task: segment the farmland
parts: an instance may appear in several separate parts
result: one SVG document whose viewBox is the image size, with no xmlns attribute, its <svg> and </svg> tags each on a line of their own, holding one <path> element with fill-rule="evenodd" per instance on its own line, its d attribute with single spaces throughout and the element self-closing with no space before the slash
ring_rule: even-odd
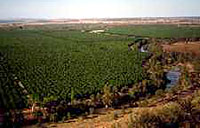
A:
<svg viewBox="0 0 200 128">
<path fill-rule="evenodd" d="M 129 35 L 144 36 L 160 38 L 173 38 L 190 37 L 199 37 L 200 33 L 200 27 L 196 27 L 181 25 L 180 26 L 176 25 L 129 25 L 125 26 L 119 26 L 111 27 L 107 32 L 109 33 L 125 35 Z"/>
<path fill-rule="evenodd" d="M 3 65 L 1 68 L 3 76 L 1 89 L 5 90 L 6 100 L 11 102 L 5 105 L 12 108 L 25 107 L 26 102 L 22 105 L 18 104 L 25 101 L 25 97 L 20 98 L 21 94 L 18 88 L 13 85 L 13 81 L 16 79 L 22 82 L 23 85 L 29 94 L 37 95 L 37 100 L 42 101 L 46 98 L 53 97 L 54 100 L 60 100 L 62 99 L 70 101 L 71 93 L 77 98 L 89 97 L 92 94 L 96 94 L 101 91 L 105 84 L 108 83 L 119 88 L 124 86 L 136 83 L 142 80 L 144 75 L 142 72 L 142 61 L 146 55 L 137 51 L 128 51 L 127 45 L 135 40 L 134 37 L 128 36 L 129 35 L 164 38 L 181 37 L 198 37 L 200 34 L 200 27 L 179 27 L 175 25 L 137 25 L 111 26 L 103 24 L 76 24 L 78 25 L 69 24 L 64 25 L 55 25 L 33 26 L 25 26 L 24 29 L 17 28 L 3 29 L 0 30 L 0 40 L 1 62 Z M 100 29 L 107 30 L 101 34 L 89 33 L 92 30 L 97 30 Z"/>
<path fill-rule="evenodd" d="M 33 113 L 43 113 L 44 120 L 52 122 L 69 119 L 79 116 L 87 116 L 91 108 L 105 110 L 101 107 L 124 107 L 123 105 L 139 109 L 140 102 L 148 102 L 145 107 L 152 106 L 158 106 L 173 99 L 164 95 L 173 95 L 172 98 L 180 94 L 184 98 L 194 92 L 196 88 L 199 89 L 198 83 L 198 79 L 194 78 L 184 79 L 187 75 L 185 70 L 189 64 L 190 71 L 194 72 L 192 75 L 196 76 L 195 70 L 199 69 L 199 44 L 200 26 L 156 25 L 119 25 L 97 24 L 65 24 L 51 25 L 29 25 L 0 28 L 0 78 L 0 99 L 0 108 L 6 108 L 9 114 L 16 110 L 15 114 L 7 116 L 12 119 L 18 115 L 18 111 L 22 111 L 24 120 L 36 120 L 39 122 L 41 115 L 36 117 Z M 181 77 L 175 88 L 170 90 L 180 93 L 170 94 L 174 92 L 167 91 L 165 86 L 167 81 L 165 75 L 171 68 L 180 69 Z M 147 46 L 147 52 L 139 52 L 140 44 Z M 187 44 L 185 38 L 196 38 L 198 41 L 191 41 Z M 174 43 L 172 38 L 182 39 Z M 21 121 L 11 121 L 15 125 Z M 162 94 L 164 98 L 157 97 L 158 94 Z M 36 103 L 35 110 L 31 109 Z M 186 89 L 187 94 L 184 94 L 184 89 Z M 155 102 L 151 106 L 151 100 Z M 194 90 L 193 85 L 197 86 Z M 131 48 L 129 49 L 130 44 L 132 44 Z M 178 65 L 183 67 L 177 68 Z M 152 99 L 151 96 L 156 96 Z M 49 114 L 45 115 L 46 111 Z"/>
<path fill-rule="evenodd" d="M 131 40 L 131 38 L 100 35 L 95 34 L 83 33 L 77 30 L 70 31 L 68 30 L 50 30 L 52 29 L 45 30 L 22 30 L 16 29 L 11 31 L 1 30 L 0 38 L 0 42 L 1 59 L 4 64 L 2 68 L 5 78 L 2 79 L 1 87 L 4 91 L 4 96 L 7 102 L 6 106 L 12 108 L 17 108 L 22 107 L 21 102 L 21 94 L 18 88 L 13 85 L 13 82 L 15 78 L 21 81 L 23 85 L 29 94 L 34 94 L 38 96 L 38 99 L 42 100 L 45 98 L 53 97 L 55 99 L 63 99 L 70 100 L 72 90 L 75 98 L 79 98 L 99 92 L 107 82 L 113 86 L 122 86 L 135 83 L 142 79 L 142 69 L 141 65 L 144 54 L 137 51 L 128 51 L 127 45 Z"/>
</svg>

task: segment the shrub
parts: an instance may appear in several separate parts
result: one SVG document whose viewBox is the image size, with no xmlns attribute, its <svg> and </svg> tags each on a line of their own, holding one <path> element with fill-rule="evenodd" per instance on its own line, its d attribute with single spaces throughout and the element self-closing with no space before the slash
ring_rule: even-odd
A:
<svg viewBox="0 0 200 128">
<path fill-rule="evenodd" d="M 155 93 L 155 95 L 160 96 L 162 96 L 164 93 L 165 92 L 161 89 L 157 90 Z"/>
<path fill-rule="evenodd" d="M 170 103 L 166 105 L 158 112 L 158 115 L 160 119 L 161 123 L 177 123 L 181 121 L 182 119 L 183 114 L 182 110 L 179 105 L 180 104 L 174 103 Z"/>
<path fill-rule="evenodd" d="M 199 114 L 200 116 L 199 101 L 200 101 L 199 97 L 189 96 L 183 99 L 179 99 L 179 101 L 178 102 L 181 107 L 182 111 L 184 112 L 183 119 L 185 120 L 189 120 L 191 122 L 196 123 L 200 121 L 200 119 L 199 121 L 200 117 Z"/>
<path fill-rule="evenodd" d="M 119 111 L 114 111 L 112 114 L 113 118 L 112 116 L 113 120 L 115 120 L 119 117 L 120 113 Z"/>
<path fill-rule="evenodd" d="M 69 111 L 67 114 L 67 119 L 71 119 L 71 115 Z"/>
<path fill-rule="evenodd" d="M 103 94 L 102 98 L 103 104 L 104 104 L 107 109 L 109 105 L 110 106 L 112 104 L 113 100 L 113 94 L 112 94 L 110 86 L 106 84 L 103 89 Z"/>
<path fill-rule="evenodd" d="M 135 118 L 132 118 L 131 122 L 134 124 L 135 123 L 140 125 L 145 126 L 148 124 L 149 124 L 153 127 L 161 127 L 167 124 L 178 124 L 180 122 L 183 115 L 182 110 L 179 105 L 180 104 L 174 103 L 170 103 L 163 106 L 158 106 L 154 108 L 150 108 L 141 110 L 138 112 L 136 114 Z"/>
<path fill-rule="evenodd" d="M 117 122 L 118 123 L 113 123 L 111 126 L 111 128 L 121 128 L 121 125 Z"/>
</svg>

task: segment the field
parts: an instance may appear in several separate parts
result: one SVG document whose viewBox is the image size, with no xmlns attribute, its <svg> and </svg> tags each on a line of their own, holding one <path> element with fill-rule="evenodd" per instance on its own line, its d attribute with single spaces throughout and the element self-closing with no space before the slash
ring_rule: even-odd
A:
<svg viewBox="0 0 200 128">
<path fill-rule="evenodd" d="M 14 79 L 21 81 L 28 93 L 35 95 L 40 102 L 51 97 L 55 100 L 62 99 L 69 101 L 72 94 L 77 98 L 87 97 L 92 94 L 96 94 L 101 91 L 105 84 L 108 83 L 113 86 L 120 87 L 136 83 L 143 79 L 142 69 L 141 65 L 144 58 L 145 54 L 138 51 L 128 51 L 128 43 L 133 42 L 134 38 L 126 35 L 146 36 L 163 38 L 180 37 L 198 37 L 200 34 L 200 27 L 179 27 L 175 25 L 138 25 L 110 26 L 103 24 L 89 24 L 79 25 L 68 24 L 66 25 L 55 25 L 33 26 L 26 26 L 22 29 L 18 28 L 4 29 L 0 29 L 0 45 L 1 57 L 3 64 L 1 68 L 2 76 L 2 90 L 6 90 L 4 93 L 5 100 L 10 102 L 5 106 L 13 108 L 18 108 L 26 105 L 19 104 L 25 99 L 19 97 L 22 95 L 17 87 L 14 87 L 13 83 Z M 88 33 L 90 31 L 99 29 L 106 30 L 103 34 Z M 80 32 L 84 30 L 86 32 Z"/>
<path fill-rule="evenodd" d="M 199 37 L 200 33 L 200 27 L 185 26 L 183 25 L 180 26 L 176 25 L 129 25 L 125 26 L 119 26 L 111 27 L 107 32 L 109 33 L 125 35 L 145 36 L 149 37 L 164 38 L 174 38 L 191 37 Z"/>
<path fill-rule="evenodd" d="M 1 69 L 5 76 L 2 80 L 1 88 L 5 91 L 3 96 L 6 101 L 11 101 L 5 106 L 12 108 L 19 108 L 23 106 L 22 101 L 21 94 L 18 87 L 13 84 L 14 79 L 20 80 L 29 94 L 37 95 L 38 99 L 42 101 L 46 98 L 53 97 L 53 100 L 64 99 L 69 101 L 72 94 L 72 92 L 75 98 L 81 98 L 101 91 L 103 87 L 107 82 L 113 86 L 117 86 L 118 87 L 135 83 L 142 79 L 142 69 L 141 65 L 144 54 L 134 51 L 129 52 L 127 45 L 132 39 L 125 37 L 108 36 L 96 34 L 84 33 L 77 30 L 70 31 L 70 30 L 43 29 L 31 30 L 30 29 L 24 30 L 15 29 L 11 31 L 0 30 L 0 42 L 1 59 L 4 64 Z"/>
<path fill-rule="evenodd" d="M 10 113 L 14 110 L 18 114 L 18 110 L 21 112 L 25 120 L 40 120 L 41 116 L 37 116 L 32 113 L 43 113 L 43 116 L 46 120 L 54 122 L 62 120 L 70 119 L 79 115 L 87 117 L 90 112 L 90 107 L 101 111 L 99 115 L 97 113 L 97 120 L 89 119 L 89 122 L 96 127 L 95 121 L 100 124 L 106 123 L 111 125 L 116 121 L 107 122 L 107 116 L 113 116 L 112 119 L 121 118 L 122 124 L 127 125 L 128 116 L 126 111 L 123 106 L 128 106 L 134 114 L 142 110 L 141 106 L 145 106 L 145 112 L 155 108 L 155 112 L 172 101 L 177 105 L 181 99 L 193 94 L 200 89 L 198 75 L 195 71 L 199 69 L 199 47 L 200 27 L 187 25 L 131 25 L 123 24 L 125 25 L 101 24 L 65 24 L 31 25 L 4 27 L 0 28 L 0 83 L 0 108 L 5 108 Z M 165 73 L 178 65 L 183 67 L 180 68 L 181 76 L 177 86 L 170 91 L 165 89 L 166 80 Z M 195 38 L 199 40 L 187 42 L 180 40 L 173 42 L 172 38 Z M 119 117 L 115 117 L 114 107 L 122 107 L 123 109 Z M 147 52 L 139 52 L 140 44 L 148 46 Z M 82 126 L 83 122 L 75 121 L 75 124 L 63 124 L 63 127 L 73 125 Z M 32 111 L 32 107 L 36 104 L 35 108 L 39 107 L 39 110 Z M 101 112 L 114 113 L 114 114 L 106 114 L 101 116 Z M 135 45 L 130 50 L 128 46 L 133 43 Z M 7 118 L 16 118 L 11 113 Z M 101 108 L 105 106 L 114 108 L 107 109 Z M 142 43 L 147 39 L 147 44 Z M 191 73 L 186 74 L 186 69 Z M 189 71 L 187 64 L 192 70 Z M 138 46 L 138 39 L 141 41 Z M 82 113 L 75 113 L 82 110 Z M 146 116 L 141 116 L 141 120 Z M 12 121 L 16 124 L 19 122 Z M 49 114 L 45 115 L 46 111 Z"/>
</svg>

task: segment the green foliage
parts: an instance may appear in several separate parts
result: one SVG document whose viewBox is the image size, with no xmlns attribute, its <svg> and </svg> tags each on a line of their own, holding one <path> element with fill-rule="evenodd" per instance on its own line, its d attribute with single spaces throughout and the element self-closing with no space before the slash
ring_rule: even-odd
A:
<svg viewBox="0 0 200 128">
<path fill-rule="evenodd" d="M 49 96 L 51 97 L 44 97 L 43 100 L 43 104 L 45 104 L 49 102 L 51 102 L 57 100 L 57 98 L 53 96 Z"/>
<path fill-rule="evenodd" d="M 10 101 L 7 106 L 15 108 L 17 105 L 9 105 L 12 103 L 17 104 L 21 96 L 18 93 L 12 83 L 13 82 L 12 75 L 17 76 L 25 87 L 29 94 L 38 94 L 40 100 L 46 100 L 52 96 L 56 99 L 70 100 L 72 97 L 75 98 L 87 96 L 101 91 L 107 81 L 111 81 L 112 86 L 118 87 L 137 82 L 143 78 L 141 64 L 144 57 L 142 54 L 137 51 L 128 51 L 127 45 L 130 40 L 130 38 L 84 33 L 79 32 L 81 31 L 55 30 L 50 30 L 28 29 L 26 30 L 0 31 L 0 50 L 5 62 L 4 67 L 7 78 L 3 79 L 2 82 L 0 91 L 3 89 L 8 96 L 5 101 Z"/>
<path fill-rule="evenodd" d="M 73 86 L 71 89 L 71 104 L 73 104 L 75 99 L 74 96 L 75 96 Z"/>
<path fill-rule="evenodd" d="M 107 30 L 107 32 L 117 34 L 132 35 L 130 34 L 142 36 L 159 37 L 163 38 L 176 37 L 199 37 L 200 33 L 200 28 L 198 27 L 179 27 L 175 25 L 131 25 L 127 26 L 121 26 L 113 27 Z"/>
<path fill-rule="evenodd" d="M 164 80 L 163 81 L 164 75 L 164 64 L 162 64 L 162 60 L 166 58 L 163 57 L 163 54 L 162 49 L 158 43 L 155 42 L 151 44 L 149 49 L 150 51 L 150 52 L 154 53 L 150 59 L 148 60 L 147 61 L 145 66 L 144 69 L 147 78 L 145 78 L 151 81 L 146 81 L 145 83 L 149 85 L 150 83 L 150 85 L 155 87 L 155 89 L 163 88 L 164 84 L 163 86 Z"/>
</svg>

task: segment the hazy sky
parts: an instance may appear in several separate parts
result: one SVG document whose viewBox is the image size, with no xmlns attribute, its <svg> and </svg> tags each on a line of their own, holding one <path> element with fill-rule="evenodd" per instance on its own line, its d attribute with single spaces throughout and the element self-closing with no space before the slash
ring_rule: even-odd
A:
<svg viewBox="0 0 200 128">
<path fill-rule="evenodd" d="M 108 18 L 119 17 L 117 18 L 124 17 L 145 17 L 168 16 L 200 16 L 200 0 L 0 0 L 0 19 L 9 18 Z"/>
</svg>

